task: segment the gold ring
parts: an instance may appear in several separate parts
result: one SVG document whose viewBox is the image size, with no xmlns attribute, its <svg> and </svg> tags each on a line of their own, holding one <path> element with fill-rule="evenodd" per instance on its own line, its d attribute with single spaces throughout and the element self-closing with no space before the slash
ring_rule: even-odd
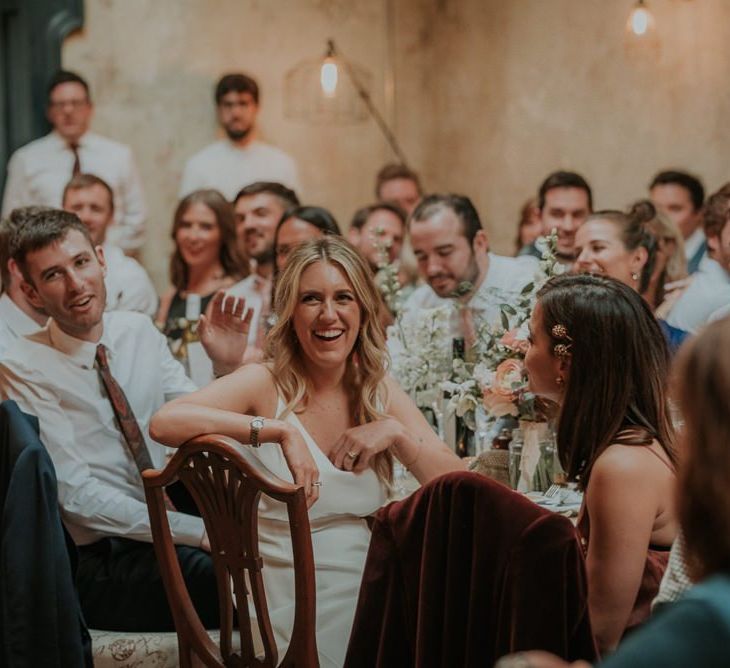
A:
<svg viewBox="0 0 730 668">
<path fill-rule="evenodd" d="M 347 452 L 346 456 L 350 458 L 355 459 L 359 456 L 357 455 L 359 454 L 351 452 Z"/>
<path fill-rule="evenodd" d="M 316 486 L 320 487 L 324 484 L 320 481 L 315 481 L 311 483 L 312 486 Z"/>
</svg>

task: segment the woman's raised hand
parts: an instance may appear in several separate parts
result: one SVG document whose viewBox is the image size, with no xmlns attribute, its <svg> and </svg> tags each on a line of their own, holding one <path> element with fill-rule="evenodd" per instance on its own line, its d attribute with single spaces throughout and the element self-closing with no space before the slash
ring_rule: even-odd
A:
<svg viewBox="0 0 730 668">
<path fill-rule="evenodd" d="M 368 467 L 373 456 L 391 446 L 396 444 L 402 433 L 403 428 L 399 421 L 392 418 L 385 418 L 353 427 L 345 431 L 332 448 L 329 458 L 335 467 L 355 472 L 361 472 Z"/>
<path fill-rule="evenodd" d="M 201 342 L 213 364 L 216 375 L 224 375 L 233 371 L 241 365 L 246 351 L 250 326 L 253 313 L 252 309 L 246 309 L 245 299 L 226 294 L 223 290 L 219 290 L 214 296 L 204 314 L 200 318 L 198 329 Z"/>
<path fill-rule="evenodd" d="M 319 471 L 306 443 L 299 431 L 292 427 L 284 430 L 280 440 L 280 445 L 284 456 L 296 484 L 304 487 L 307 500 L 307 508 L 311 507 L 319 498 L 320 486 Z"/>
</svg>

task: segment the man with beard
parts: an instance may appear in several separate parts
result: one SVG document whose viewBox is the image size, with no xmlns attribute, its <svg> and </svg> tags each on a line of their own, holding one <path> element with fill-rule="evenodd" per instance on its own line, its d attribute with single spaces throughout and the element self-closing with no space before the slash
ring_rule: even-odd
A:
<svg viewBox="0 0 730 668">
<path fill-rule="evenodd" d="M 217 189 L 230 201 L 242 187 L 258 181 L 272 181 L 281 183 L 295 190 L 299 188 L 297 169 L 294 160 L 282 150 L 259 140 L 256 120 L 259 109 L 259 87 L 255 80 L 244 74 L 236 73 L 223 76 L 216 86 L 215 93 L 218 120 L 227 137 L 209 145 L 189 159 L 184 170 L 179 194 L 181 198 L 198 189 Z"/>
<path fill-rule="evenodd" d="M 419 274 L 428 283 L 415 290 L 405 304 L 406 317 L 419 317 L 419 310 L 442 306 L 450 299 L 460 303 L 463 308 L 455 308 L 452 323 L 453 334 L 464 338 L 468 346 L 473 343 L 476 326 L 484 322 L 493 325 L 499 325 L 501 305 L 513 301 L 525 285 L 533 281 L 536 265 L 532 258 L 513 258 L 496 255 L 490 252 L 488 238 L 475 207 L 466 195 L 428 195 L 416 207 L 409 222 L 410 238 L 418 265 Z"/>
<path fill-rule="evenodd" d="M 228 293 L 245 298 L 247 304 L 253 310 L 246 361 L 254 361 L 261 353 L 271 311 L 272 282 L 275 266 L 275 237 L 278 224 L 288 209 L 299 205 L 299 200 L 295 192 L 280 183 L 270 182 L 256 182 L 241 189 L 233 201 L 237 240 L 241 255 L 251 260 L 251 271 L 250 275 L 229 289 Z"/>
</svg>

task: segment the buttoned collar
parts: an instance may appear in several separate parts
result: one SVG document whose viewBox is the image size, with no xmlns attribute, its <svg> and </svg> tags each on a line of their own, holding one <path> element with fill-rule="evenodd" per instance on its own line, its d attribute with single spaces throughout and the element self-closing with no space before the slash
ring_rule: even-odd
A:
<svg viewBox="0 0 730 668">
<path fill-rule="evenodd" d="M 90 369 L 94 367 L 97 347 L 102 342 L 107 349 L 109 358 L 114 359 L 114 347 L 110 339 L 107 318 L 105 313 L 103 323 L 103 332 L 101 338 L 98 342 L 85 341 L 74 337 L 64 332 L 53 319 L 49 319 L 47 327 L 50 341 L 53 347 L 69 357 L 74 363 L 83 368 Z"/>
<path fill-rule="evenodd" d="M 56 130 L 52 130 L 49 136 L 59 148 L 68 148 L 70 151 L 70 146 L 68 141 L 59 134 Z M 93 141 L 93 135 L 90 131 L 86 131 L 78 140 L 77 145 L 80 148 L 88 146 L 90 141 Z"/>
</svg>

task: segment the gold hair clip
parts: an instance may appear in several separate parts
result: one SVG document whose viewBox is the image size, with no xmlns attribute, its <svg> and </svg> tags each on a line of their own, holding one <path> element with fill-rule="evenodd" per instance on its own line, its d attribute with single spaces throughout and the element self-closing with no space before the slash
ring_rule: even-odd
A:
<svg viewBox="0 0 730 668">
<path fill-rule="evenodd" d="M 565 343 L 558 343 L 554 345 L 553 350 L 555 357 L 564 358 L 570 356 L 570 348 L 572 344 L 572 339 L 569 335 L 566 327 L 562 324 L 555 324 L 551 330 L 551 334 L 555 339 L 568 341 Z"/>
</svg>

